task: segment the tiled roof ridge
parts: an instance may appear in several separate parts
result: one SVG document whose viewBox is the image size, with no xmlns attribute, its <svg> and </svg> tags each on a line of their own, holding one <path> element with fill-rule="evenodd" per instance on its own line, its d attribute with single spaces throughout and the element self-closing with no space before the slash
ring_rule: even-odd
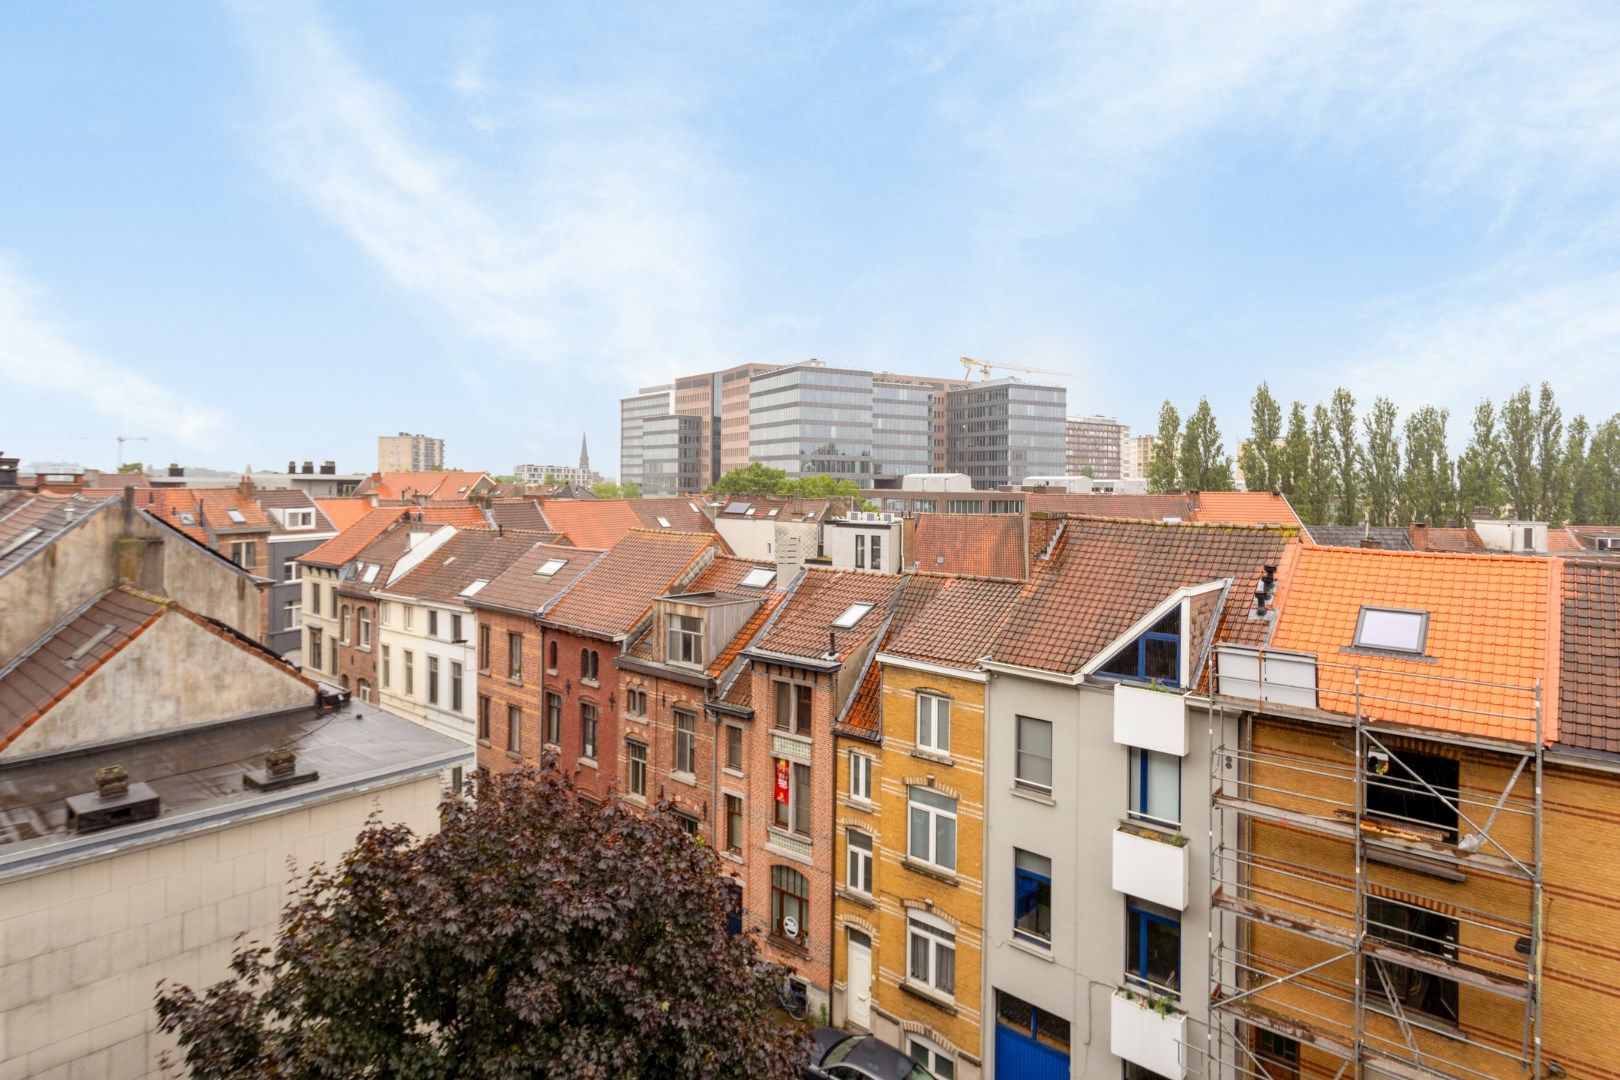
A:
<svg viewBox="0 0 1620 1080">
<path fill-rule="evenodd" d="M 983 582 L 999 584 L 1010 584 L 1022 586 L 1027 585 L 1027 579 L 960 572 L 916 569 L 909 569 L 901 576 L 922 577 L 944 580 L 957 580 L 967 582 Z"/>
<path fill-rule="evenodd" d="M 1270 533 L 1277 532 L 1294 535 L 1304 531 L 1302 526 L 1286 523 L 1237 523 L 1193 520 L 1167 521 L 1149 518 L 1126 518 L 1091 515 L 1062 511 L 1030 511 L 1031 515 L 1048 520 L 1059 520 L 1120 526 L 1130 525 L 1169 529 L 1200 529 L 1208 531 L 1228 531 Z"/>
<path fill-rule="evenodd" d="M 1451 551 L 1424 549 L 1404 550 L 1352 547 L 1329 545 L 1306 545 L 1325 557 L 1344 558 L 1354 556 L 1365 556 L 1454 560 L 1474 560 L 1499 565 L 1509 563 L 1544 565 L 1551 561 L 1563 561 L 1567 556 L 1527 554 L 1485 551 Z"/>
</svg>

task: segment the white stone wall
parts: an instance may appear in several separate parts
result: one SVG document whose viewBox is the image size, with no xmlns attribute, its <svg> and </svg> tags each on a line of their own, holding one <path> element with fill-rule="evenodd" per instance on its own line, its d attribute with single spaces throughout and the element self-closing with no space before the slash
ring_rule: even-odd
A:
<svg viewBox="0 0 1620 1080">
<path fill-rule="evenodd" d="M 224 978 L 236 935 L 243 931 L 268 943 L 273 937 L 291 877 L 285 860 L 291 855 L 301 869 L 318 860 L 333 861 L 350 846 L 371 810 L 379 807 L 383 820 L 404 822 L 420 833 L 437 830 L 438 776 L 431 775 L 378 791 L 346 797 L 101 858 L 83 864 L 0 883 L 0 1080 L 161 1077 L 157 1056 L 174 1041 L 157 1032 L 153 996 L 159 981 L 177 981 L 198 989 Z"/>
</svg>

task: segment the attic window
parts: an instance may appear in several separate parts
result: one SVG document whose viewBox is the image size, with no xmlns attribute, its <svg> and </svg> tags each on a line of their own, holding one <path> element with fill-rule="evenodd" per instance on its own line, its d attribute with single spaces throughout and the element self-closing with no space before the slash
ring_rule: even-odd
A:
<svg viewBox="0 0 1620 1080">
<path fill-rule="evenodd" d="M 671 527 L 670 521 L 666 517 L 660 516 L 656 518 L 656 519 L 661 527 L 666 528 L 666 529 Z"/>
<path fill-rule="evenodd" d="M 374 583 L 378 575 L 380 568 L 377 564 L 371 564 L 366 569 L 362 580 L 366 584 Z"/>
<path fill-rule="evenodd" d="M 0 546 L 0 558 L 11 554 L 41 534 L 42 530 L 36 527 L 26 530 L 12 540 Z"/>
<path fill-rule="evenodd" d="M 239 510 L 233 509 L 227 509 L 226 514 L 230 521 L 235 524 L 245 524 L 245 518 Z"/>
<path fill-rule="evenodd" d="M 833 627 L 846 629 L 854 626 L 873 609 L 873 605 L 865 603 L 853 603 L 832 623 Z"/>
<path fill-rule="evenodd" d="M 767 516 L 771 518 L 775 518 L 779 512 L 779 508 L 773 508 L 768 512 Z"/>
<path fill-rule="evenodd" d="M 189 512 L 180 512 L 178 515 L 179 520 L 182 525 L 190 526 L 195 525 L 195 518 L 193 514 Z"/>
<path fill-rule="evenodd" d="M 470 597 L 477 594 L 480 591 L 488 584 L 488 580 L 480 579 L 474 581 L 460 591 L 459 595 L 463 597 Z"/>
<path fill-rule="evenodd" d="M 287 510 L 285 517 L 285 527 L 289 529 L 303 529 L 314 528 L 314 511 L 305 509 L 303 510 Z"/>
<path fill-rule="evenodd" d="M 535 570 L 535 575 L 543 577 L 552 577 L 566 565 L 566 561 L 562 559 L 553 558 L 547 560 L 543 563 Z"/>
<path fill-rule="evenodd" d="M 768 568 L 759 567 L 752 569 L 741 579 L 740 586 L 751 589 L 759 589 L 767 586 L 775 579 L 775 572 Z"/>
<path fill-rule="evenodd" d="M 1133 681 L 1179 685 L 1179 658 L 1181 629 L 1180 606 L 1173 609 L 1098 669 L 1098 674 L 1122 678 Z"/>
<path fill-rule="evenodd" d="M 1363 606 L 1360 610 L 1353 644 L 1359 648 L 1375 649 L 1421 655 L 1425 649 L 1428 617 L 1428 612 Z"/>
</svg>

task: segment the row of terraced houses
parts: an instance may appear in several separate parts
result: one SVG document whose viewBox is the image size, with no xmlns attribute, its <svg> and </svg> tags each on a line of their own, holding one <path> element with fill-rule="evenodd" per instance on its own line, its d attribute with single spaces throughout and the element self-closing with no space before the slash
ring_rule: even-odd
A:
<svg viewBox="0 0 1620 1080">
<path fill-rule="evenodd" d="M 881 572 L 733 546 L 715 524 L 727 511 L 676 499 L 483 509 L 378 504 L 300 560 L 305 673 L 473 745 L 481 774 L 539 765 L 568 773 L 583 799 L 619 798 L 670 815 L 715 853 L 739 930 L 758 934 L 764 956 L 786 966 L 826 1022 L 878 1034 L 942 1077 L 1619 1077 L 1607 1018 L 1620 1012 L 1620 866 L 1603 854 L 1620 818 L 1620 561 L 1606 556 L 1395 550 L 1365 534 L 1357 547 L 1317 542 L 1277 497 L 1262 494 L 1207 497 L 1197 518 L 1120 495 L 1009 516 L 920 515 Z"/>
</svg>

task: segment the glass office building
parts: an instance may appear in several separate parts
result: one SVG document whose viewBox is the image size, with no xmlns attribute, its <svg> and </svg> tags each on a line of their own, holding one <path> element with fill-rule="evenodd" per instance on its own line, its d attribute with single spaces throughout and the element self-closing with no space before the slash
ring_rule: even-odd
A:
<svg viewBox="0 0 1620 1080">
<path fill-rule="evenodd" d="M 1020 485 L 1027 476 L 1062 475 L 1066 462 L 1066 393 L 1064 388 L 1025 383 L 1014 378 L 978 383 L 950 390 L 947 396 L 947 448 L 948 470 L 969 475 L 975 488 L 984 489 Z"/>
<path fill-rule="evenodd" d="M 642 422 L 642 472 L 641 489 L 643 497 L 669 497 L 704 490 L 703 479 L 707 455 L 705 418 L 693 415 L 678 414 L 650 417 Z"/>
<path fill-rule="evenodd" d="M 673 384 L 645 388 L 638 393 L 621 399 L 621 422 L 619 479 L 621 483 L 635 483 L 645 488 L 644 461 L 644 423 L 651 418 L 667 416 L 672 412 Z"/>
<path fill-rule="evenodd" d="M 876 472 L 873 438 L 873 377 L 870 371 L 827 367 L 816 361 L 758 374 L 750 380 L 749 459 L 786 472 L 790 478 L 825 474 L 867 486 Z"/>
</svg>

